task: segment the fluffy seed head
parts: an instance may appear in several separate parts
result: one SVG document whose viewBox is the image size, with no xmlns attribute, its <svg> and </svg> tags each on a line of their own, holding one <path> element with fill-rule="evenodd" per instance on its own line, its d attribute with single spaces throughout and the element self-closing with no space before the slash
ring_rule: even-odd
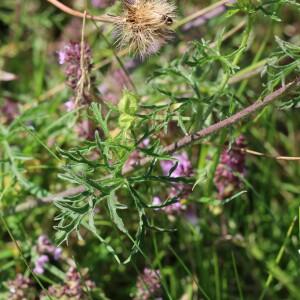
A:
<svg viewBox="0 0 300 300">
<path fill-rule="evenodd" d="M 124 6 L 125 10 L 123 16 L 116 25 L 117 44 L 121 47 L 129 46 L 129 51 L 139 54 L 142 58 L 158 51 L 162 45 L 166 43 L 166 41 L 170 39 L 171 29 L 175 16 L 175 6 L 167 0 L 124 0 Z"/>
</svg>

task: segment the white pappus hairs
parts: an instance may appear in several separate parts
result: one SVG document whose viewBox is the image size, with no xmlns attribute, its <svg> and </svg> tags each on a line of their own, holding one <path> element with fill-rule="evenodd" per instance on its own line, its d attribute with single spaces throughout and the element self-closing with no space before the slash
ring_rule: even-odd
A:
<svg viewBox="0 0 300 300">
<path fill-rule="evenodd" d="M 137 54 L 142 58 L 158 51 L 162 45 L 166 43 L 170 39 L 172 31 L 171 26 L 174 22 L 176 6 L 167 0 L 123 0 L 124 8 L 124 12 L 116 24 L 116 28 L 115 32 L 117 37 L 116 43 L 122 48 L 127 46 L 130 52 Z"/>
</svg>

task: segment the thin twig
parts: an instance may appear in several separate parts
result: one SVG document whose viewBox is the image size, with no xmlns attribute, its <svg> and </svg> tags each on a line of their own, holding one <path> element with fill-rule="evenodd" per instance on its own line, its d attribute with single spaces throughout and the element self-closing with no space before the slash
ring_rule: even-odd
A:
<svg viewBox="0 0 300 300">
<path fill-rule="evenodd" d="M 104 15 L 100 16 L 94 16 L 90 14 L 86 14 L 81 12 L 75 10 L 65 5 L 59 1 L 57 0 L 46 0 L 56 7 L 67 14 L 77 17 L 81 18 L 85 18 L 90 19 L 96 21 L 107 23 L 117 23 L 120 19 L 119 17 L 113 16 Z"/>
<path fill-rule="evenodd" d="M 214 124 L 195 133 L 185 136 L 176 142 L 164 147 L 162 153 L 166 153 L 171 154 L 185 147 L 200 141 L 202 139 L 209 136 L 242 120 L 254 113 L 262 109 L 300 86 L 300 78 L 298 78 L 293 81 L 285 85 L 268 95 L 262 100 L 258 100 L 249 106 L 228 118 L 225 119 Z M 60 193 L 37 199 L 30 199 L 30 200 L 4 212 L 4 215 L 8 215 L 13 213 L 25 211 L 41 204 L 49 203 L 59 199 L 77 194 L 85 190 L 85 186 L 80 186 L 63 191 Z M 140 161 L 138 165 L 124 168 L 122 174 L 125 175 L 133 171 L 138 167 L 146 166 L 153 158 L 146 157 Z M 285 157 L 278 156 L 277 159 L 284 159 Z M 252 151 L 252 153 L 256 151 Z"/>
<path fill-rule="evenodd" d="M 271 155 L 264 153 L 263 153 L 248 149 L 241 149 L 241 151 L 251 155 L 263 157 L 270 158 L 277 160 L 290 161 L 300 161 L 300 157 L 298 156 L 291 156 Z"/>
<path fill-rule="evenodd" d="M 273 155 L 265 153 L 260 152 L 246 148 L 243 148 L 232 146 L 231 150 L 232 149 L 236 150 L 234 151 L 239 151 L 246 154 L 256 156 L 268 158 L 280 161 L 300 161 L 300 156 L 289 156 Z M 215 147 L 223 147 L 224 149 L 228 147 L 227 145 L 221 145 L 217 144 L 207 141 L 202 141 L 201 144 L 203 145 L 207 145 Z"/>
</svg>

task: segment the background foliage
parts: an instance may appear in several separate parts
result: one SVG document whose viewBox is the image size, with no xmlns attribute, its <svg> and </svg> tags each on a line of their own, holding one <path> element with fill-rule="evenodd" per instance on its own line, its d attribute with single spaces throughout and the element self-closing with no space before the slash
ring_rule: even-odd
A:
<svg viewBox="0 0 300 300">
<path fill-rule="evenodd" d="M 135 293 L 137 277 L 147 268 L 159 270 L 163 299 L 299 299 L 299 200 L 299 160 L 278 160 L 277 155 L 296 157 L 300 154 L 299 91 L 284 97 L 274 105 L 264 109 L 253 118 L 225 129 L 185 149 L 193 167 L 193 176 L 171 177 L 179 162 L 167 175 L 162 173 L 160 163 L 173 157 L 162 152 L 163 147 L 186 135 L 199 130 L 231 115 L 299 76 L 300 62 L 300 42 L 299 3 L 290 0 L 270 1 L 255 1 L 241 0 L 214 17 L 206 15 L 200 24 L 184 21 L 184 17 L 210 5 L 215 1 L 177 1 L 180 26 L 173 39 L 158 53 L 142 61 L 123 54 L 117 60 L 111 26 L 98 25 L 88 20 L 84 29 L 85 39 L 92 49 L 91 93 L 94 103 L 67 112 L 64 104 L 75 94 L 65 83 L 65 75 L 56 53 L 70 41 L 81 42 L 82 20 L 70 17 L 44 1 L 18 1 L 2 0 L 0 4 L 0 70 L 16 75 L 15 80 L 6 81 L 0 72 L 0 104 L 3 108 L 9 100 L 17 103 L 19 112 L 10 121 L 6 110 L 0 110 L 0 197 L 1 201 L 0 282 L 1 299 L 8 299 L 7 281 L 15 278 L 17 274 L 26 274 L 41 284 L 35 283 L 38 293 L 52 285 L 63 282 L 67 268 L 75 263 L 78 269 L 88 268 L 88 277 L 95 282 L 97 289 L 90 299 L 128 299 Z M 243 133 L 248 148 L 267 155 L 246 155 L 246 175 L 242 177 L 243 187 L 225 200 L 219 200 L 214 178 L 224 145 L 231 144 Z M 63 261 L 49 264 L 44 273 L 33 278 L 30 270 L 34 265 L 38 237 L 45 234 L 63 248 Z M 152 202 L 155 196 L 163 197 L 170 187 L 187 184 L 193 185 L 193 192 L 186 197 L 176 195 L 155 206 Z M 137 149 L 142 157 L 149 157 L 149 164 L 127 174 L 121 172 Z M 73 195 L 56 199 L 55 203 L 41 203 L 38 199 L 79 186 L 85 186 Z M 179 200 L 185 202 L 188 210 L 170 216 L 161 208 Z M 80 10 L 86 5 L 93 14 L 101 14 L 89 1 L 64 1 Z M 88 119 L 93 125 L 92 137 L 82 134 L 80 124 Z M 121 5 L 118 1 L 102 12 L 118 13 Z M 123 70 L 124 65 L 130 75 L 130 80 Z M 146 140 L 150 142 L 145 148 L 141 143 Z"/>
</svg>

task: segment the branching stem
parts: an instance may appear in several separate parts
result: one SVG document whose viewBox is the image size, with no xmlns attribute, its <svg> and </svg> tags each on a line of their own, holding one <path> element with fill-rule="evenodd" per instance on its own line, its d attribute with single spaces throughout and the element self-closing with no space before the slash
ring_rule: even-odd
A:
<svg viewBox="0 0 300 300">
<path fill-rule="evenodd" d="M 259 99 L 249 106 L 238 112 L 230 117 L 216 123 L 195 133 L 188 135 L 175 142 L 165 147 L 162 152 L 170 154 L 175 152 L 183 148 L 198 142 L 202 139 L 220 131 L 221 130 L 229 127 L 248 117 L 252 114 L 260 110 L 286 95 L 290 92 L 300 87 L 300 78 L 298 78 L 276 90 L 268 95 L 263 99 Z M 32 199 L 13 208 L 5 212 L 4 215 L 8 215 L 13 213 L 20 212 L 33 208 L 41 204 L 49 203 L 62 198 L 65 197 L 74 195 L 84 191 L 86 189 L 82 186 L 78 186 L 64 191 L 60 193 L 52 195 L 39 199 Z M 138 167 L 144 166 L 151 162 L 152 158 L 147 157 L 142 159 L 137 166 L 130 166 L 123 169 L 123 176 L 133 171 Z"/>
</svg>

